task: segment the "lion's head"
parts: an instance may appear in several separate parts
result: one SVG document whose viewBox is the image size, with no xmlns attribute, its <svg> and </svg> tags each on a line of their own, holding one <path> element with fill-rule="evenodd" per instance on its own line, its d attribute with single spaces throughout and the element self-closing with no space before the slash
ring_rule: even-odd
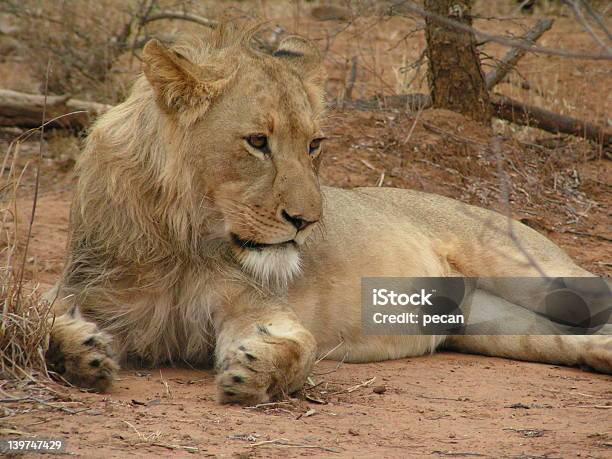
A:
<svg viewBox="0 0 612 459">
<path fill-rule="evenodd" d="M 143 50 L 144 74 L 152 90 L 150 95 L 167 127 L 158 133 L 166 144 L 166 154 L 174 158 L 166 165 L 166 172 L 177 167 L 190 175 L 190 193 L 201 198 L 219 214 L 219 227 L 210 230 L 223 233 L 240 263 L 263 280 L 287 281 L 299 268 L 299 249 L 321 217 L 322 200 L 317 173 L 323 135 L 320 124 L 323 113 L 322 62 L 318 49 L 303 38 L 291 37 L 284 40 L 272 55 L 257 51 L 250 45 L 252 33 L 240 33 L 222 26 L 199 46 L 183 45 L 169 49 L 156 40 L 150 41 Z"/>
</svg>

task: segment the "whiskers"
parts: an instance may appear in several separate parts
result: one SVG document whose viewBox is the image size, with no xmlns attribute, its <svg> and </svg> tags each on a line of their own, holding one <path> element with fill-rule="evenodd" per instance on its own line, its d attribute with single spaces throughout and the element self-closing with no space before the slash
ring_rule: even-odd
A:
<svg viewBox="0 0 612 459">
<path fill-rule="evenodd" d="M 274 212 L 267 211 L 263 209 L 229 198 L 225 198 L 220 202 L 226 221 L 226 226 L 231 227 L 243 239 L 250 239 L 256 242 L 262 242 L 266 239 L 281 239 L 287 236 L 287 225 L 279 221 Z"/>
</svg>

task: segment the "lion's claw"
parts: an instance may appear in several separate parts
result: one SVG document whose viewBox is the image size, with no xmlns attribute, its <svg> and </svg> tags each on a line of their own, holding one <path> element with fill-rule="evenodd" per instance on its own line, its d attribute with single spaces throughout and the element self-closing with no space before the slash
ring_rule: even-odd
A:
<svg viewBox="0 0 612 459">
<path fill-rule="evenodd" d="M 88 389 L 100 392 L 106 391 L 112 384 L 118 371 L 119 367 L 114 357 L 111 345 L 111 338 L 105 333 L 99 330 L 95 324 L 82 318 L 78 312 L 72 311 L 56 318 L 53 325 L 46 357 L 49 370 L 53 371 L 72 384 Z"/>
</svg>

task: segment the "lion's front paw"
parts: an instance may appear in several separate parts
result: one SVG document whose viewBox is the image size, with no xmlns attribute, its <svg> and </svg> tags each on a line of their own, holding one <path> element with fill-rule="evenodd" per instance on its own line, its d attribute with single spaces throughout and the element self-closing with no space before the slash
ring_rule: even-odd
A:
<svg viewBox="0 0 612 459">
<path fill-rule="evenodd" d="M 262 336 L 242 341 L 236 347 L 228 349 L 217 364 L 218 371 L 217 382 L 219 403 L 237 403 L 249 405 L 268 402 L 277 397 L 289 394 L 297 390 L 302 386 L 310 371 L 314 360 L 314 347 L 309 343 L 299 343 L 293 339 L 280 338 L 262 334 Z"/>
<path fill-rule="evenodd" d="M 111 346 L 111 339 L 109 335 L 99 330 L 95 324 L 84 319 L 76 311 L 72 311 L 56 318 L 53 325 L 46 357 L 49 369 L 53 371 L 72 384 L 100 392 L 106 391 L 112 384 L 120 367 L 115 360 Z"/>
</svg>

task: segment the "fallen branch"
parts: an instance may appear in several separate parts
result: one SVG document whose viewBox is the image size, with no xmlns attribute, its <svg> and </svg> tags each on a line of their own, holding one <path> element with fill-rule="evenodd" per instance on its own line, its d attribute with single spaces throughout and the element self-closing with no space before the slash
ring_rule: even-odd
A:
<svg viewBox="0 0 612 459">
<path fill-rule="evenodd" d="M 22 93 L 16 91 L 0 89 L 0 126 L 9 126 L 25 128 L 35 128 L 40 127 L 43 110 L 45 106 L 45 96 Z M 68 117 L 61 117 L 46 126 L 46 128 L 70 128 L 78 131 L 87 127 L 94 118 L 108 110 L 112 106 L 103 104 L 73 99 L 69 96 L 47 96 L 46 101 L 46 118 L 51 119 L 68 112 L 80 112 Z"/>
<path fill-rule="evenodd" d="M 518 62 L 527 52 L 527 50 L 523 48 L 512 48 L 501 60 L 494 70 L 486 75 L 485 79 L 486 87 L 490 90 L 503 80 L 506 75 L 512 70 Z M 553 20 L 548 19 L 544 20 L 539 20 L 536 25 L 520 38 L 524 41 L 534 43 L 548 30 L 552 27 Z"/>
<path fill-rule="evenodd" d="M 519 125 L 534 127 L 550 132 L 567 134 L 588 139 L 602 144 L 606 146 L 612 145 L 612 129 L 596 125 L 587 121 L 555 113 L 542 108 L 524 104 L 508 97 L 500 95 L 495 95 L 491 98 L 495 116 Z"/>
<path fill-rule="evenodd" d="M 612 145 L 612 129 L 593 124 L 587 121 L 555 113 L 545 109 L 521 103 L 508 97 L 497 94 L 491 97 L 492 105 L 495 117 L 506 120 L 519 125 L 533 127 L 554 133 L 562 133 L 584 138 L 600 143 L 605 146 Z M 411 94 L 389 96 L 368 100 L 362 100 L 344 101 L 344 107 L 362 110 L 383 110 L 396 109 L 413 111 L 431 107 L 431 102 L 427 94 Z"/>
</svg>

